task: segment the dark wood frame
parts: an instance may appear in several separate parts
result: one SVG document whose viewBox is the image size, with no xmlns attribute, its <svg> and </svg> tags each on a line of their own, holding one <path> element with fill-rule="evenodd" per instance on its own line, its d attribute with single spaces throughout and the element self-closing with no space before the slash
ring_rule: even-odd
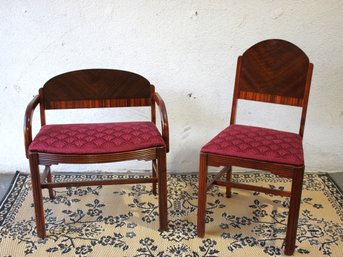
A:
<svg viewBox="0 0 343 257">
<path fill-rule="evenodd" d="M 43 239 L 46 235 L 42 193 L 42 189 L 48 189 L 50 198 L 54 197 L 52 188 L 75 186 L 111 185 L 145 183 L 152 183 L 155 196 L 158 190 L 159 214 L 159 230 L 166 230 L 168 222 L 167 203 L 167 185 L 166 154 L 169 150 L 169 128 L 166 108 L 163 100 L 159 94 L 155 92 L 155 87 L 149 83 L 146 79 L 137 74 L 124 71 L 99 69 L 91 69 L 71 72 L 59 75 L 48 81 L 39 91 L 39 95 L 35 96 L 28 105 L 26 109 L 24 121 L 24 133 L 26 156 L 29 159 L 37 230 L 37 235 Z M 32 119 L 35 108 L 40 104 L 40 112 L 41 126 L 46 125 L 45 109 L 91 108 L 147 106 L 151 107 L 151 121 L 156 124 L 156 104 L 159 108 L 162 134 L 165 146 L 154 147 L 132 151 L 114 153 L 92 154 L 60 154 L 37 152 L 33 152 L 29 150 L 29 146 L 32 141 Z M 123 161 L 136 160 L 152 161 L 152 176 L 145 178 L 126 179 L 94 181 L 68 182 L 53 182 L 50 165 L 55 165 L 60 163 L 73 164 L 81 164 L 115 162 Z M 85 84 L 85 91 L 90 90 L 87 93 L 81 92 L 87 96 L 80 97 L 79 92 L 72 92 L 71 85 L 75 84 L 78 88 L 78 83 Z M 123 88 L 128 87 L 132 88 L 131 92 L 125 92 L 125 90 L 117 94 L 116 92 L 110 92 L 109 96 L 101 91 L 105 89 L 113 91 L 113 87 Z M 100 86 L 93 82 L 96 81 L 103 75 L 108 81 L 101 81 L 103 87 L 100 92 L 96 87 Z M 122 80 L 116 83 L 108 79 L 115 79 L 117 75 Z M 39 165 L 46 166 L 41 176 L 40 174 Z M 45 95 L 46 90 L 50 94 L 52 99 Z M 109 98 L 105 99 L 101 99 L 101 94 Z M 136 97 L 141 94 L 144 97 Z M 66 95 L 64 90 L 68 90 Z M 50 86 L 49 90 L 45 89 Z"/>
<path fill-rule="evenodd" d="M 204 237 L 205 231 L 206 199 L 206 193 L 213 185 L 226 186 L 226 197 L 231 198 L 231 188 L 236 188 L 256 191 L 271 194 L 290 197 L 290 203 L 284 251 L 286 255 L 292 255 L 294 251 L 296 238 L 299 213 L 304 172 L 304 165 L 299 166 L 268 162 L 236 157 L 200 152 L 199 177 L 198 209 L 197 226 L 197 232 L 199 237 Z M 251 91 L 247 90 L 242 90 L 242 88 L 249 88 L 249 83 L 242 86 L 242 79 L 244 79 L 242 73 L 242 62 L 246 61 L 245 65 L 249 65 L 249 60 L 244 60 L 245 54 L 238 58 L 233 99 L 231 113 L 230 125 L 235 123 L 237 105 L 238 99 L 250 100 L 297 106 L 302 108 L 300 123 L 299 135 L 303 137 L 313 67 L 313 65 L 308 60 L 307 56 L 296 46 L 286 41 L 280 40 L 265 40 L 253 46 L 246 51 L 251 55 L 253 60 L 261 60 L 259 54 L 264 51 L 268 53 L 271 59 L 276 58 L 281 54 L 287 59 L 291 60 L 292 69 L 296 70 L 301 69 L 305 72 L 303 82 L 303 91 L 292 96 L 292 87 L 284 82 L 277 86 L 283 89 L 290 89 L 283 95 L 276 95 L 265 93 L 258 93 L 259 89 L 255 90 L 251 86 Z M 282 191 L 250 185 L 231 182 L 232 172 L 232 166 L 236 166 L 267 171 L 282 177 L 292 179 L 291 191 Z M 208 166 L 225 166 L 212 180 L 208 181 Z M 276 45 L 276 51 L 270 50 L 266 51 L 262 48 L 271 49 Z M 258 66 L 253 68 L 257 68 L 252 72 L 263 72 L 263 70 L 258 70 Z M 254 84 L 254 79 L 249 77 L 250 83 Z M 226 179 L 220 178 L 226 174 Z M 291 80 L 297 78 L 291 76 Z M 281 74 L 286 76 L 290 74 Z"/>
</svg>

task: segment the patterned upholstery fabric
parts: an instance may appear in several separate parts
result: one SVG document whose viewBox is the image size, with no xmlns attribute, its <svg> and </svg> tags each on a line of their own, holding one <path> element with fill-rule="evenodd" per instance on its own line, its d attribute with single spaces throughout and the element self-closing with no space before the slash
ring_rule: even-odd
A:
<svg viewBox="0 0 343 257">
<path fill-rule="evenodd" d="M 222 131 L 201 149 L 201 152 L 217 154 L 251 159 L 264 161 L 281 163 L 295 165 L 303 165 L 304 163 L 302 139 L 298 134 L 270 129 L 241 125 L 231 125 Z"/>
<path fill-rule="evenodd" d="M 41 129 L 29 147 L 29 151 L 52 153 L 85 154 L 108 153 L 112 153 L 135 150 L 165 145 L 164 141 L 156 127 L 152 122 L 120 122 L 116 123 L 105 123 L 83 124 L 44 125 Z"/>
</svg>

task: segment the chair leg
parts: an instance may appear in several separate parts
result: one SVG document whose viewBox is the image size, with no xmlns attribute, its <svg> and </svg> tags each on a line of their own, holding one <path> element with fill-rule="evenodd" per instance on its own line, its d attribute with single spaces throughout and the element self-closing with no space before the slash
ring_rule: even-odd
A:
<svg viewBox="0 0 343 257">
<path fill-rule="evenodd" d="M 202 153 L 200 154 L 199 175 L 198 199 L 198 203 L 197 224 L 197 231 L 198 237 L 204 237 L 205 231 L 206 208 L 206 204 L 207 182 L 207 174 L 208 170 L 207 161 L 207 155 Z"/>
<path fill-rule="evenodd" d="M 153 160 L 152 163 L 152 177 L 155 178 L 157 177 L 156 168 L 157 167 L 156 164 L 156 160 Z M 156 186 L 156 182 L 153 182 L 152 187 L 153 194 L 156 195 L 157 193 Z"/>
<path fill-rule="evenodd" d="M 46 236 L 45 226 L 45 222 L 43 204 L 42 191 L 40 177 L 38 159 L 38 155 L 36 154 L 30 154 L 29 157 L 30 168 L 32 185 L 33 201 L 34 201 L 35 217 L 36 221 L 37 233 L 38 237 L 43 238 Z"/>
<path fill-rule="evenodd" d="M 286 235 L 285 244 L 285 248 L 284 253 L 287 255 L 291 255 L 294 253 L 297 234 L 298 222 L 300 207 L 301 200 L 302 186 L 303 181 L 304 171 L 295 171 L 292 180 L 291 196 L 290 199 L 290 204 L 288 218 Z"/>
<path fill-rule="evenodd" d="M 50 166 L 46 166 L 46 169 L 48 169 L 47 177 L 47 181 L 50 183 L 52 182 L 52 178 Z M 52 188 L 48 188 L 49 194 L 50 199 L 54 199 L 55 197 L 53 191 L 53 189 Z"/>
<path fill-rule="evenodd" d="M 232 174 L 232 166 L 228 166 L 227 169 L 226 176 L 226 180 L 229 182 L 231 182 Z M 231 186 L 226 186 L 226 196 L 227 198 L 231 198 Z"/>
<path fill-rule="evenodd" d="M 168 223 L 168 219 L 167 198 L 167 182 L 166 161 L 166 150 L 165 148 L 161 148 L 157 150 L 157 160 L 158 168 L 157 166 L 158 172 L 158 176 L 157 174 L 158 180 L 158 188 L 159 210 L 159 221 L 160 226 L 159 230 L 162 231 L 167 229 Z"/>
</svg>

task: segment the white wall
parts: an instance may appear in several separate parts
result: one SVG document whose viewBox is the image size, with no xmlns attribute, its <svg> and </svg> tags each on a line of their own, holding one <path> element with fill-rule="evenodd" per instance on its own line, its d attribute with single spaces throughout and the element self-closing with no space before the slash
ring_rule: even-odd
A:
<svg viewBox="0 0 343 257">
<path fill-rule="evenodd" d="M 171 1 L 143 0 L 56 1 L 38 0 L 1 0 L 0 17 L 1 52 L 0 65 L 0 133 L 1 137 L 0 160 L 0 171 L 11 172 L 17 170 L 28 171 L 28 163 L 24 155 L 22 126 L 24 112 L 27 104 L 42 85 L 51 77 L 64 72 L 77 69 L 100 67 L 130 70 L 145 76 L 153 83 L 166 102 L 170 124 L 171 151 L 168 156 L 169 170 L 185 172 L 196 171 L 198 167 L 198 154 L 201 146 L 228 124 L 230 111 L 236 62 L 237 57 L 253 44 L 268 38 L 280 38 L 293 42 L 305 51 L 315 65 L 304 140 L 307 171 L 343 171 L 343 155 L 343 63 L 343 1 L 337 0 L 278 1 L 266 0 L 206 0 L 193 1 L 175 0 Z M 286 112 L 284 107 L 277 108 L 283 115 L 274 115 L 275 106 L 267 107 L 263 105 L 258 108 L 253 104 L 250 110 L 241 108 L 242 122 L 258 125 L 262 120 L 272 127 L 297 131 L 299 112 L 294 111 Z M 86 115 L 84 110 L 67 117 L 64 112 L 47 121 L 63 122 L 69 119 L 84 121 L 89 117 L 98 121 L 108 120 L 114 115 L 124 118 L 128 113 L 140 118 L 148 116 L 145 112 L 127 111 L 123 114 L 111 111 L 103 112 L 91 111 L 91 115 Z M 143 169 L 150 167 L 139 162 L 113 167 Z"/>
</svg>

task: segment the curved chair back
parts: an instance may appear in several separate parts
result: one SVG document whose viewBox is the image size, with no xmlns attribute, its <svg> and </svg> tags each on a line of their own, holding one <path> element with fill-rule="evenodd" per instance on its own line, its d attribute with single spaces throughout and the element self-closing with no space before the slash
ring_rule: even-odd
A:
<svg viewBox="0 0 343 257">
<path fill-rule="evenodd" d="M 312 73 L 313 66 L 310 62 L 306 54 L 297 46 L 287 41 L 278 39 L 271 39 L 257 43 L 244 52 L 244 54 L 238 58 L 234 95 L 232 108 L 231 121 L 232 125 L 235 120 L 235 115 L 237 103 L 237 99 L 241 99 L 281 104 L 303 107 L 302 115 L 299 134 L 302 135 L 304 127 Z"/>
<path fill-rule="evenodd" d="M 47 82 L 40 91 L 43 109 L 89 108 L 108 107 L 148 106 L 150 106 L 152 97 L 154 92 L 154 88 L 147 79 L 137 74 L 130 72 L 118 70 L 100 69 L 91 69 L 87 70 L 81 70 L 65 73 L 52 78 Z"/>
</svg>

